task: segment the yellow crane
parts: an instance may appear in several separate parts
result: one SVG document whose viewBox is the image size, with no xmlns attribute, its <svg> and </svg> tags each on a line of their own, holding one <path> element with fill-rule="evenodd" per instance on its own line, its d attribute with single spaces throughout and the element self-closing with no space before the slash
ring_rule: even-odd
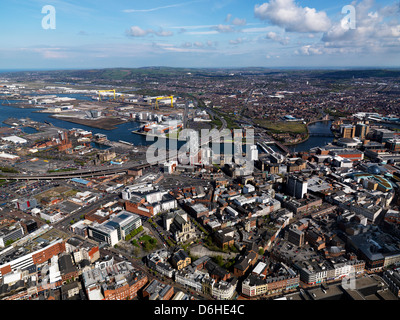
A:
<svg viewBox="0 0 400 320">
<path fill-rule="evenodd" d="M 169 96 L 167 97 L 160 97 L 156 98 L 155 110 L 156 108 L 158 111 L 159 107 L 159 100 L 171 99 L 171 108 L 175 107 L 173 105 L 173 101 L 174 97 L 173 96 Z"/>
<path fill-rule="evenodd" d="M 113 92 L 114 94 L 114 99 L 112 100 L 116 100 L 116 92 L 113 88 L 112 90 L 100 90 L 98 91 L 99 95 L 99 101 L 101 101 L 101 93 L 109 92 Z"/>
</svg>

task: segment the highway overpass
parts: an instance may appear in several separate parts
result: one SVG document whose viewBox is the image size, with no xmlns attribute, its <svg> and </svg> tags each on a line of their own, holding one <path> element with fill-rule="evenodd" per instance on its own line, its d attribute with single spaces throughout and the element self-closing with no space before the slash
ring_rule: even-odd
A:
<svg viewBox="0 0 400 320">
<path fill-rule="evenodd" d="M 126 173 L 132 169 L 143 169 L 152 166 L 151 164 L 147 163 L 141 163 L 137 164 L 122 165 L 120 166 L 116 165 L 111 167 L 105 168 L 100 167 L 96 168 L 87 169 L 71 171 L 54 173 L 38 174 L 31 175 L 27 174 L 22 174 L 2 173 L 3 177 L 9 180 L 23 180 L 27 181 L 48 180 L 59 180 L 63 179 L 84 178 L 89 178 L 107 176 L 118 174 Z"/>
</svg>

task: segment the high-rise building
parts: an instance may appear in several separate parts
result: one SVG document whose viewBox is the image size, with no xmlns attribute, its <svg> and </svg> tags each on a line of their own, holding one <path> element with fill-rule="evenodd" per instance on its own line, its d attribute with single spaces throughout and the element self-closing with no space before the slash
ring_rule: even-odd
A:
<svg viewBox="0 0 400 320">
<path fill-rule="evenodd" d="M 362 123 L 358 123 L 355 128 L 355 136 L 363 140 L 363 138 L 364 140 L 369 132 L 370 128 L 368 125 Z"/>
<path fill-rule="evenodd" d="M 250 161 L 257 161 L 258 159 L 258 150 L 257 145 L 253 145 L 251 146 L 250 147 Z"/>
<path fill-rule="evenodd" d="M 342 136 L 342 138 L 354 138 L 355 136 L 355 126 L 351 125 L 342 125 L 340 128 L 340 132 Z"/>
<path fill-rule="evenodd" d="M 287 183 L 287 191 L 289 195 L 294 197 L 298 199 L 302 199 L 307 192 L 308 185 L 307 181 L 299 177 L 295 176 L 289 176 Z"/>
</svg>

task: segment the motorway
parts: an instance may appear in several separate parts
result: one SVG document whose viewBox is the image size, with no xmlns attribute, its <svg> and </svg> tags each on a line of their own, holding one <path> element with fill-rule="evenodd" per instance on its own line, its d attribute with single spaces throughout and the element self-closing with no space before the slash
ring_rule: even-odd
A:
<svg viewBox="0 0 400 320">
<path fill-rule="evenodd" d="M 215 113 L 211 108 L 205 106 L 201 108 L 205 110 L 214 118 L 218 118 L 221 121 L 222 125 L 219 131 L 221 132 L 227 128 L 227 121 L 222 117 Z"/>
</svg>

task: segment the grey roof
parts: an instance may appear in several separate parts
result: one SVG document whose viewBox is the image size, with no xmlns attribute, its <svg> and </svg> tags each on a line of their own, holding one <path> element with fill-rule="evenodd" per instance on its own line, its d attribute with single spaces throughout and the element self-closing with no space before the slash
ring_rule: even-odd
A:
<svg viewBox="0 0 400 320">
<path fill-rule="evenodd" d="M 65 254 L 58 259 L 59 268 L 61 273 L 64 274 L 71 272 L 76 271 L 77 268 L 76 267 L 73 263 L 72 256 L 69 254 Z"/>
</svg>

